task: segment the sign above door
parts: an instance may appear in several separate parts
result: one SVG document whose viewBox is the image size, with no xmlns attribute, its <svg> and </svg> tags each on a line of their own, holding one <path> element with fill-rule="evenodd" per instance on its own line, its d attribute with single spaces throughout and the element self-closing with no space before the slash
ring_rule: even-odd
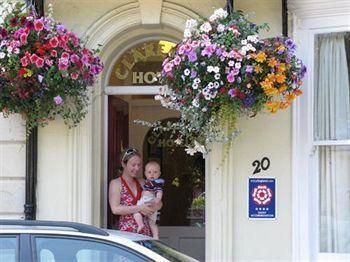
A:
<svg viewBox="0 0 350 262">
<path fill-rule="evenodd" d="M 177 44 L 167 41 L 161 40 L 155 41 L 148 41 L 135 46 L 129 49 L 119 57 L 113 67 L 109 82 L 109 86 L 136 86 L 159 85 L 157 78 L 157 73 L 161 71 L 164 56 Z"/>
</svg>

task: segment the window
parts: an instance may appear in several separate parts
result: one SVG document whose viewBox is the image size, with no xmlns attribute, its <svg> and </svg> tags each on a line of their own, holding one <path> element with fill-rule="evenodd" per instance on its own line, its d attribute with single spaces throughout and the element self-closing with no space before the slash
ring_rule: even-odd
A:
<svg viewBox="0 0 350 262">
<path fill-rule="evenodd" d="M 13 262 L 18 261 L 18 244 L 17 237 L 13 236 L 1 236 L 0 239 L 0 261 L 2 261 Z"/>
<path fill-rule="evenodd" d="M 96 240 L 71 238 L 67 237 L 62 238 L 56 237 L 35 237 L 35 249 L 36 257 L 38 262 L 53 262 L 60 261 L 91 262 L 95 261 L 106 262 L 116 262 L 120 261 L 133 262 L 145 261 L 145 258 L 130 249 L 120 247 Z"/>
<path fill-rule="evenodd" d="M 319 197 L 319 234 L 319 253 L 350 253 L 350 92 L 349 83 L 350 61 L 350 32 L 318 34 L 315 39 L 314 117 L 313 125 L 314 127 L 314 139 L 313 144 L 316 148 L 316 154 L 315 154 L 318 177 Z"/>
</svg>

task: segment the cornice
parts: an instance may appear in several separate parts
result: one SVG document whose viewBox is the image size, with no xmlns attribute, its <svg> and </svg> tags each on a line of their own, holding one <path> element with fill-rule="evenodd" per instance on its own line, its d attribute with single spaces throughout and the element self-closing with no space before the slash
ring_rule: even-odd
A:
<svg viewBox="0 0 350 262">
<path fill-rule="evenodd" d="M 301 19 L 304 18 L 322 17 L 341 16 L 348 15 L 350 23 L 350 0 L 288 0 L 288 9 L 289 13 L 294 14 Z"/>
</svg>

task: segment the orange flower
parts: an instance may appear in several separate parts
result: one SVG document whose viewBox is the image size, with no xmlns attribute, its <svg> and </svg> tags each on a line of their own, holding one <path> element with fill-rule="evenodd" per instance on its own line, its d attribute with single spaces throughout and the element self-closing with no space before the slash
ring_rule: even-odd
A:
<svg viewBox="0 0 350 262">
<path fill-rule="evenodd" d="M 266 79 L 268 79 L 268 81 L 275 82 L 276 80 L 275 74 L 273 73 L 269 73 L 271 74 L 268 74 Z"/>
<path fill-rule="evenodd" d="M 260 82 L 261 87 L 264 89 L 273 88 L 273 83 L 267 79 L 263 80 L 265 81 Z"/>
<path fill-rule="evenodd" d="M 279 83 L 284 83 L 286 78 L 286 76 L 282 74 L 277 74 L 276 77 L 276 81 Z"/>
<path fill-rule="evenodd" d="M 273 67 L 275 67 L 278 63 L 278 62 L 274 57 L 269 59 L 268 60 L 268 66 Z"/>
<path fill-rule="evenodd" d="M 297 96 L 293 93 L 290 93 L 285 95 L 285 99 L 289 102 L 293 101 L 296 97 Z"/>
<path fill-rule="evenodd" d="M 298 89 L 294 89 L 296 90 L 293 90 L 293 93 L 297 96 L 299 96 L 303 93 L 302 90 Z"/>
<path fill-rule="evenodd" d="M 291 104 L 290 102 L 286 101 L 282 102 L 281 102 L 279 106 L 280 109 L 284 109 L 288 108 Z"/>
<path fill-rule="evenodd" d="M 254 68 L 254 72 L 257 73 L 261 73 L 263 70 L 261 66 L 260 65 L 256 65 Z"/>
<path fill-rule="evenodd" d="M 266 59 L 266 54 L 264 52 L 260 52 L 255 56 L 255 60 L 260 63 L 264 62 Z"/>
</svg>

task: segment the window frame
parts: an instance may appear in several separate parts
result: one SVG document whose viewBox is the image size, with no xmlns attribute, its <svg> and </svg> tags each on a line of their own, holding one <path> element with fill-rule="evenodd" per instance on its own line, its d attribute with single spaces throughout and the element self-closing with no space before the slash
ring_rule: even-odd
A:
<svg viewBox="0 0 350 262">
<path fill-rule="evenodd" d="M 350 140 L 314 140 L 314 102 L 315 52 L 315 40 L 318 35 L 322 34 L 333 33 L 350 32 L 350 25 L 339 25 L 341 18 L 328 19 L 322 22 L 322 19 L 311 19 L 302 25 L 296 23 L 295 37 L 300 46 L 300 54 L 308 68 L 308 71 L 303 88 L 304 94 L 301 99 L 297 100 L 292 109 L 292 152 L 292 184 L 293 204 L 292 202 L 293 214 L 292 222 L 293 230 L 292 245 L 293 259 L 298 260 L 322 260 L 350 259 L 350 254 L 330 253 L 319 252 L 319 184 L 317 156 L 318 148 L 322 146 L 334 145 L 339 146 L 350 145 Z"/>
<path fill-rule="evenodd" d="M 115 247 L 130 253 L 136 256 L 145 261 L 149 261 L 154 262 L 154 260 L 147 256 L 137 251 L 132 248 L 126 246 L 109 240 L 91 237 L 79 236 L 68 235 L 60 234 L 31 234 L 30 238 L 30 242 L 32 247 L 31 253 L 33 260 L 34 261 L 38 261 L 36 239 L 37 238 L 62 239 L 74 240 L 83 241 L 89 241 L 103 244 Z"/>
</svg>

